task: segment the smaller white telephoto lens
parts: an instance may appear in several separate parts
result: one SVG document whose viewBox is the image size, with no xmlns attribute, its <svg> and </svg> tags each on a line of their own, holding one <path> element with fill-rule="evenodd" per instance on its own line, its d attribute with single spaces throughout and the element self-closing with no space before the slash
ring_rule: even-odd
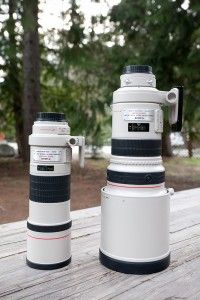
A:
<svg viewBox="0 0 200 300">
<path fill-rule="evenodd" d="M 32 133 L 29 137 L 30 151 L 30 184 L 29 207 L 29 217 L 27 221 L 27 264 L 32 268 L 48 270 L 64 267 L 70 263 L 71 259 L 71 230 L 72 222 L 70 218 L 70 180 L 71 168 L 72 150 L 71 146 L 75 145 L 80 147 L 80 163 L 82 167 L 84 163 L 84 150 L 85 140 L 83 136 L 75 137 L 70 137 L 70 129 L 63 113 L 57 113 L 41 112 L 37 114 L 37 118 L 34 123 Z"/>
</svg>

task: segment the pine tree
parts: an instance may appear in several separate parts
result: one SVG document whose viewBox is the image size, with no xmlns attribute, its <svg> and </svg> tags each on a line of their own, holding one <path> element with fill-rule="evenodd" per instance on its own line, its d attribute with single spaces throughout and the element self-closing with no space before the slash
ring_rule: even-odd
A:
<svg viewBox="0 0 200 300">
<path fill-rule="evenodd" d="M 40 58 L 39 45 L 38 22 L 38 0 L 23 0 L 23 24 L 24 36 L 23 40 L 24 44 L 23 57 L 23 75 L 24 79 L 23 98 L 23 106 L 24 128 L 24 137 L 23 158 L 24 162 L 29 160 L 29 156 L 28 137 L 31 133 L 32 129 L 32 125 L 36 118 L 36 114 L 40 109 Z"/>
</svg>

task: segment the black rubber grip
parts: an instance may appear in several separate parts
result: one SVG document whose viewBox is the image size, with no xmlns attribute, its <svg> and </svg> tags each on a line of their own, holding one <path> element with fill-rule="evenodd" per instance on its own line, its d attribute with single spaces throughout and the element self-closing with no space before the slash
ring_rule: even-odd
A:
<svg viewBox="0 0 200 300">
<path fill-rule="evenodd" d="M 106 255 L 100 251 L 99 254 L 99 258 L 101 263 L 108 268 L 115 271 L 128 274 L 136 274 L 140 275 L 145 274 L 150 274 L 162 271 L 168 267 L 170 263 L 170 254 L 166 257 L 160 260 L 145 262 L 131 262 L 122 260 L 118 260 L 110 257 Z"/>
<path fill-rule="evenodd" d="M 38 232 L 42 232 L 46 233 L 57 232 L 67 230 L 72 227 L 72 221 L 68 222 L 64 224 L 58 225 L 48 225 L 50 226 L 36 225 L 31 223 L 27 221 L 27 228 L 30 230 Z"/>
<path fill-rule="evenodd" d="M 71 256 L 70 258 L 62 262 L 51 264 L 44 264 L 34 263 L 30 261 L 27 258 L 26 261 L 27 265 L 32 268 L 42 270 L 50 270 L 62 268 L 70 264 L 71 260 Z"/>
<path fill-rule="evenodd" d="M 117 139 L 112 139 L 112 146 L 111 151 L 112 155 L 123 156 L 132 156 L 139 157 L 143 156 L 144 157 L 161 156 L 162 148 L 162 143 L 161 139 L 159 140 L 137 140 Z"/>
<path fill-rule="evenodd" d="M 165 181 L 165 172 L 154 172 L 136 173 L 124 172 L 120 172 L 107 169 L 107 180 L 111 182 L 119 183 L 124 184 L 143 185 L 157 184 L 162 183 Z"/>
<path fill-rule="evenodd" d="M 40 176 L 30 175 L 30 193 L 29 197 L 31 201 L 39 202 L 44 203 L 53 203 L 62 202 L 66 201 L 70 199 L 70 175 L 60 176 Z"/>
</svg>

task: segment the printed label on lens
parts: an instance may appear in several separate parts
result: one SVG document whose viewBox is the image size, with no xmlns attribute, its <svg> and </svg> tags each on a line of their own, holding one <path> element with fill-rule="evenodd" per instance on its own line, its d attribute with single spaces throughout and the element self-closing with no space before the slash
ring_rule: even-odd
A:
<svg viewBox="0 0 200 300">
<path fill-rule="evenodd" d="M 125 109 L 123 112 L 123 117 L 125 121 L 143 121 L 152 122 L 154 119 L 154 110 L 146 109 Z"/>
<path fill-rule="evenodd" d="M 33 161 L 36 162 L 57 162 L 61 161 L 61 157 L 62 151 L 60 150 L 41 149 L 39 150 L 34 150 L 33 153 Z"/>
<path fill-rule="evenodd" d="M 128 123 L 128 131 L 131 132 L 149 132 L 149 123 Z"/>
<path fill-rule="evenodd" d="M 54 166 L 50 165 L 38 165 L 37 168 L 38 171 L 54 171 Z"/>
</svg>

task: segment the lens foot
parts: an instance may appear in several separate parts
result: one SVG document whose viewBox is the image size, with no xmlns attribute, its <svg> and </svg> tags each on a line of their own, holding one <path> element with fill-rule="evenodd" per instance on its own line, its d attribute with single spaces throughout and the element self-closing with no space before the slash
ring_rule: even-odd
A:
<svg viewBox="0 0 200 300">
<path fill-rule="evenodd" d="M 140 275 L 145 274 L 149 274 L 159 272 L 165 269 L 169 266 L 170 262 L 170 254 L 166 257 L 160 260 L 149 262 L 128 262 L 115 259 L 108 256 L 104 254 L 99 249 L 99 259 L 102 264 L 106 267 L 112 270 L 123 273 L 130 274 L 136 274 Z"/>
</svg>

